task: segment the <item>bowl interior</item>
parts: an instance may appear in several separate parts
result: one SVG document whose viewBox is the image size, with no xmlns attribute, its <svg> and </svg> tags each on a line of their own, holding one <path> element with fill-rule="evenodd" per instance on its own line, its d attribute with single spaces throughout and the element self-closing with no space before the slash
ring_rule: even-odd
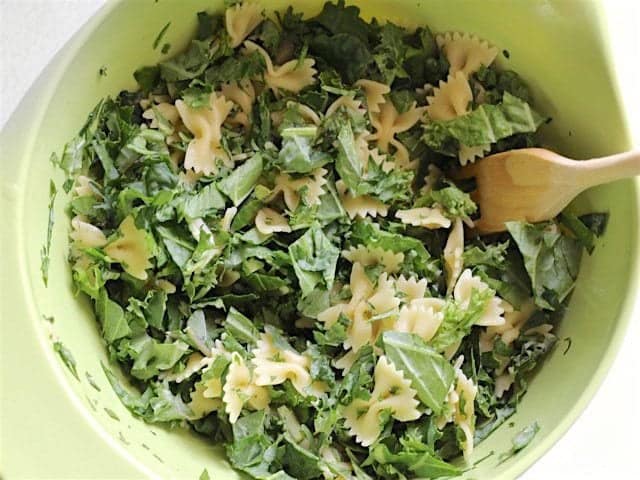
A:
<svg viewBox="0 0 640 480">
<path fill-rule="evenodd" d="M 131 74 L 139 65 L 156 63 L 164 56 L 151 46 L 160 29 L 171 20 L 165 39 L 172 44 L 170 55 L 185 45 L 194 30 L 196 11 L 222 8 L 223 0 L 191 0 L 179 2 L 154 2 L 148 1 L 112 3 L 66 47 L 30 92 L 3 134 L 2 177 L 4 211 L 9 213 L 2 234 L 4 249 L 3 291 L 11 301 L 3 302 L 2 331 L 18 331 L 9 344 L 7 332 L 2 334 L 5 359 L 0 367 L 8 387 L 25 384 L 25 370 L 6 360 L 24 359 L 37 385 L 21 386 L 22 400 L 3 406 L 3 427 L 7 432 L 34 431 L 47 415 L 62 415 L 69 428 L 56 433 L 59 442 L 83 443 L 86 468 L 100 467 L 104 477 L 131 477 L 145 473 L 167 478 L 197 478 L 206 467 L 212 479 L 240 478 L 228 466 L 220 449 L 189 432 L 149 426 L 131 416 L 110 388 L 99 364 L 107 359 L 88 300 L 74 297 L 66 257 L 68 224 L 64 212 L 66 198 L 61 188 L 61 178 L 47 159 L 77 132 L 99 97 L 136 87 Z M 366 17 L 375 16 L 408 25 L 428 24 L 434 31 L 455 30 L 472 32 L 509 51 L 509 58 L 500 55 L 501 66 L 520 72 L 532 87 L 537 108 L 554 119 L 544 132 L 544 142 L 560 152 L 580 159 L 626 150 L 629 146 L 598 10 L 593 4 L 563 0 L 508 2 L 497 0 L 470 2 L 462 0 L 363 0 L 359 3 Z M 567 353 L 561 343 L 536 376 L 514 419 L 515 426 L 504 425 L 477 449 L 475 460 L 496 452 L 465 476 L 476 479 L 514 478 L 554 443 L 584 408 L 609 365 L 631 311 L 637 287 L 638 257 L 638 184 L 628 181 L 593 189 L 579 198 L 572 207 L 578 211 L 610 211 L 610 224 L 593 257 L 585 256 L 579 280 L 558 336 L 572 339 Z M 45 238 L 50 177 L 58 184 L 48 289 L 42 283 L 40 271 L 40 250 Z M 498 466 L 498 454 L 508 450 L 513 434 L 536 419 L 542 429 L 526 451 Z M 7 476 L 50 477 L 27 461 L 20 441 L 6 447 Z M 77 363 L 79 382 L 62 366 L 53 352 L 49 331 L 69 349 Z M 277 0 L 265 2 L 269 9 L 281 9 L 292 3 L 311 14 L 321 9 L 322 0 L 299 2 Z M 51 468 L 65 476 L 66 446 L 45 454 Z M 50 406 L 43 411 L 42 396 L 32 397 L 44 384 L 52 389 Z M 91 387 L 84 372 L 88 372 L 101 390 Z M 54 316 L 54 324 L 46 323 L 41 316 Z M 100 67 L 106 67 L 107 76 L 99 76 Z M 104 457 L 105 450 L 116 452 L 110 457 Z M 103 458 L 122 459 L 107 463 Z M 58 397 L 66 389 L 68 397 Z"/>
</svg>

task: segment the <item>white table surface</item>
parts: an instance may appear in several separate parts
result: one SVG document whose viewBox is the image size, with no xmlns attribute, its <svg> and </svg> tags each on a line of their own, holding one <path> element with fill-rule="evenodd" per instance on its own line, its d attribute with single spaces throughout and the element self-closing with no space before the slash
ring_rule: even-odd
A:
<svg viewBox="0 0 640 480">
<path fill-rule="evenodd" d="M 610 372 L 596 396 L 581 417 L 557 445 L 522 476 L 520 480 L 591 479 L 625 479 L 640 478 L 640 441 L 638 435 L 640 429 L 640 318 L 633 320 L 621 350 Z M 42 69 L 58 50 L 106 0 L 0 0 L 0 129 L 4 124 L 23 95 Z M 627 104 L 637 105 L 636 111 L 630 113 L 636 136 L 636 145 L 640 145 L 640 44 L 637 30 L 640 25 L 640 7 L 635 0 L 607 0 L 608 15 L 617 35 L 612 39 L 615 51 L 624 51 L 619 67 Z"/>
</svg>

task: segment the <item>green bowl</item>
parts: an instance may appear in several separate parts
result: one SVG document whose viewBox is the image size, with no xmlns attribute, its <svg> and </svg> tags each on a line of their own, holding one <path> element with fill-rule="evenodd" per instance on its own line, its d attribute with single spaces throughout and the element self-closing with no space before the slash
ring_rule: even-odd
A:
<svg viewBox="0 0 640 480">
<path fill-rule="evenodd" d="M 131 416 L 111 390 L 100 366 L 106 354 L 88 300 L 74 297 L 66 257 L 68 227 L 64 209 L 67 200 L 62 192 L 56 198 L 49 284 L 45 289 L 40 272 L 40 253 L 47 229 L 49 178 L 61 185 L 61 176 L 49 162 L 49 156 L 74 135 L 99 98 L 135 86 L 131 73 L 140 65 L 157 63 L 164 56 L 151 48 L 156 35 L 170 19 L 172 23 L 165 37 L 174 52 L 185 45 L 194 30 L 196 11 L 222 7 L 222 0 L 159 1 L 114 1 L 93 18 L 56 57 L 33 86 L 1 134 L 2 238 L 2 408 L 1 475 L 5 478 L 132 478 L 151 477 L 197 479 L 205 468 L 217 480 L 238 478 L 224 459 L 223 450 L 187 431 L 150 426 Z M 504 2 L 500 0 L 471 1 L 457 0 L 361 0 L 363 15 L 428 25 L 435 30 L 462 30 L 476 33 L 511 53 L 502 66 L 520 72 L 533 88 L 538 109 L 554 118 L 544 133 L 544 141 L 555 150 L 580 159 L 619 152 L 630 147 L 599 6 L 593 3 L 562 0 Z M 475 460 L 508 450 L 514 432 L 536 420 L 542 429 L 526 450 L 498 466 L 498 455 L 490 457 L 466 475 L 465 479 L 514 479 L 550 448 L 578 417 L 599 386 L 616 353 L 635 304 L 638 313 L 640 183 L 629 180 L 593 189 L 579 198 L 571 208 L 580 211 L 610 211 L 610 225 L 593 256 L 584 258 L 579 280 L 559 332 L 560 338 L 571 337 L 572 349 L 556 348 L 537 374 L 514 419 L 515 427 L 505 425 L 476 449 Z M 53 339 L 59 339 L 75 357 L 79 380 L 73 377 L 52 348 Z M 323 0 L 299 2 L 309 14 L 319 11 Z M 282 9 L 290 0 L 264 2 L 272 9 Z M 98 75 L 104 65 L 108 76 Z M 88 373 L 99 390 L 89 383 Z M 54 323 L 42 319 L 54 316 Z"/>
</svg>

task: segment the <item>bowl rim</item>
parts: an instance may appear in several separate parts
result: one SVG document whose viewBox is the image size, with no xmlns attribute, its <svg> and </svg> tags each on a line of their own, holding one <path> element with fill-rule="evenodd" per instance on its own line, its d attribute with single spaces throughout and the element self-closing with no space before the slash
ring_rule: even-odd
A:
<svg viewBox="0 0 640 480">
<path fill-rule="evenodd" d="M 19 215 L 23 211 L 25 198 L 19 192 L 26 182 L 27 167 L 12 171 L 15 181 L 8 180 L 9 176 L 3 174 L 0 183 L 3 207 L 11 212 L 0 234 L 3 245 L 18 245 L 14 255 L 3 255 L 2 276 L 2 294 L 5 299 L 11 298 L 13 308 L 19 308 L 30 319 L 36 333 L 40 355 L 33 357 L 33 361 L 39 363 L 38 367 L 48 374 L 53 373 L 56 382 L 91 429 L 86 429 L 87 435 L 95 433 L 124 460 L 141 473 L 150 478 L 158 478 L 157 474 L 132 454 L 101 426 L 98 420 L 87 409 L 69 383 L 68 375 L 50 347 L 49 340 L 40 320 L 41 316 L 31 298 L 32 293 L 30 276 L 24 253 L 25 243 L 22 239 L 22 226 Z M 86 41 L 114 10 L 119 9 L 124 0 L 117 0 L 103 4 L 87 21 L 55 54 L 25 94 L 0 131 L 0 144 L 11 145 L 6 140 L 19 129 L 19 125 L 30 119 L 32 131 L 39 128 L 64 73 Z M 499 477 L 505 480 L 519 477 L 557 443 L 582 414 L 602 384 L 616 357 L 632 318 L 640 318 L 640 296 L 629 295 L 625 298 L 618 315 L 618 322 L 605 351 L 601 362 L 572 408 L 559 423 L 548 429 L 542 441 L 523 451 Z M 640 291 L 640 247 L 631 252 L 630 265 L 629 292 Z M 632 244 L 640 245 L 640 179 L 635 179 L 633 188 L 634 204 L 636 215 L 634 219 Z M 598 32 L 605 52 L 611 57 L 612 51 L 609 38 L 605 33 L 605 17 L 602 4 L 597 1 L 595 5 Z M 620 104 L 621 93 L 613 62 L 608 62 L 608 73 Z M 33 137 L 28 143 L 12 147 L 23 156 L 31 150 L 34 142 Z M 0 323 L 5 323 L 9 315 L 8 301 L 2 301 Z M 17 272 L 20 281 L 8 282 L 10 272 Z M 4 173 L 7 168 L 2 161 L 0 167 Z"/>
</svg>

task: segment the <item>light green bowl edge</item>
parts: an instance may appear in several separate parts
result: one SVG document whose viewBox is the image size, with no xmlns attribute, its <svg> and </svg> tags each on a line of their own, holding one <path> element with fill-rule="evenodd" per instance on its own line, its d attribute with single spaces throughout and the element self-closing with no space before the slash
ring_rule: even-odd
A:
<svg viewBox="0 0 640 480">
<path fill-rule="evenodd" d="M 108 434 L 86 408 L 71 387 L 63 365 L 58 361 L 40 321 L 40 314 L 26 292 L 31 282 L 42 280 L 29 278 L 21 235 L 20 221 L 16 214 L 23 211 L 24 203 L 21 196 L 20 201 L 13 204 L 13 210 L 1 232 L 2 244 L 6 250 L 14 245 L 7 245 L 7 239 L 15 243 L 16 237 L 11 238 L 10 233 L 18 232 L 16 253 L 3 267 L 2 283 L 4 300 L 11 298 L 23 300 L 18 306 L 33 322 L 42 351 L 57 381 L 81 416 L 106 443 L 142 474 L 151 478 L 156 477 L 153 471 L 127 451 L 115 438 Z M 20 130 L 19 123 L 27 124 L 27 119 L 31 119 L 30 125 L 39 125 L 48 107 L 51 96 L 67 66 L 93 31 L 123 0 L 115 0 L 106 4 L 63 46 L 34 83 L 0 133 L 0 144 L 6 145 L 9 134 Z M 520 453 L 513 465 L 499 476 L 503 479 L 517 478 L 535 463 L 564 435 L 583 412 L 601 385 L 619 350 L 630 320 L 634 318 L 640 318 L 640 295 L 627 297 L 620 311 L 618 325 L 599 368 L 594 372 L 588 385 L 571 410 L 545 437 L 543 441 Z M 18 181 L 12 184 L 2 181 L 2 202 L 12 204 L 17 191 L 26 184 L 27 167 L 17 171 Z M 636 249 L 628 262 L 632 265 L 629 292 L 640 292 L 640 250 Z M 640 209 L 640 179 L 634 181 L 634 189 L 636 217 Z M 632 243 L 640 244 L 640 225 L 634 220 Z M 20 282 L 9 282 L 5 275 L 14 269 L 20 276 Z M 36 138 L 28 138 L 19 150 L 28 152 Z M 10 312 L 6 301 L 2 301 L 2 315 L 16 315 L 15 308 Z M 603 37 L 605 51 L 611 52 L 608 39 Z M 603 24 L 602 6 L 598 2 L 599 20 Z M 620 99 L 619 88 L 616 84 L 617 95 Z"/>
</svg>

